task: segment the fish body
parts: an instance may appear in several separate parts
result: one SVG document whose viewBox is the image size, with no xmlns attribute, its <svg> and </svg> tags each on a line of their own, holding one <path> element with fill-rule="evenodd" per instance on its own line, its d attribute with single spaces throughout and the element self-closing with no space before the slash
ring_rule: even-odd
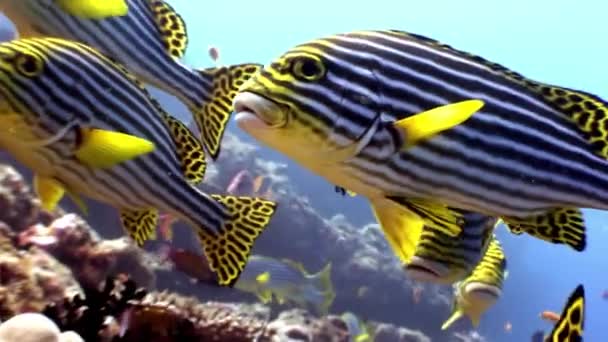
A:
<svg viewBox="0 0 608 342">
<path fill-rule="evenodd" d="M 310 306 L 320 314 L 326 314 L 335 297 L 331 276 L 331 264 L 328 264 L 316 274 L 309 274 L 302 265 L 290 260 L 282 260 L 256 255 L 252 255 L 234 288 L 254 294 L 264 303 L 270 303 L 274 297 L 280 304 L 287 302 L 292 302 L 305 307 Z"/>
<path fill-rule="evenodd" d="M 493 237 L 482 259 L 469 276 L 462 281 L 454 285 L 455 291 L 453 305 L 453 310 L 451 315 L 442 326 L 442 330 L 449 328 L 452 324 L 463 316 L 467 316 L 471 321 L 474 327 L 478 326 L 482 316 L 500 297 L 502 293 L 503 282 L 506 275 L 506 260 L 499 241 Z"/>
<path fill-rule="evenodd" d="M 286 155 L 334 184 L 368 198 L 374 207 L 382 207 L 384 201 L 395 201 L 406 204 L 415 200 L 425 213 L 425 222 L 441 220 L 455 221 L 451 213 L 439 214 L 437 209 L 446 206 L 502 219 L 515 234 L 524 232 L 552 242 L 566 244 L 579 251 L 586 247 L 584 222 L 580 208 L 608 209 L 608 131 L 604 126 L 608 111 L 605 101 L 589 93 L 534 81 L 492 62 L 425 37 L 404 32 L 390 31 L 362 31 L 330 36 L 298 45 L 270 63 L 241 88 L 234 102 L 239 126 L 260 141 Z M 435 114 L 437 121 L 427 120 L 410 130 L 405 124 L 415 122 L 419 113 L 469 99 L 480 100 L 484 105 L 465 121 L 453 121 L 451 127 L 412 144 L 407 143 L 423 128 L 439 123 L 446 118 Z"/>
<path fill-rule="evenodd" d="M 36 174 L 34 186 L 45 207 L 52 211 L 65 192 L 82 205 L 80 195 L 111 205 L 119 210 L 122 224 L 132 238 L 140 245 L 155 234 L 159 210 L 192 224 L 222 286 L 233 284 L 244 266 L 253 242 L 267 224 L 274 211 L 274 203 L 255 198 L 209 195 L 194 187 L 204 176 L 205 167 L 201 145 L 184 125 L 164 111 L 132 74 L 102 53 L 81 43 L 55 38 L 16 39 L 0 44 L 0 148 L 5 149 Z"/>
<path fill-rule="evenodd" d="M 219 155 L 221 140 L 232 109 L 232 100 L 238 88 L 249 76 L 261 67 L 255 64 L 244 64 L 200 70 L 193 69 L 180 62 L 186 51 L 188 40 L 185 22 L 177 12 L 166 2 L 162 0 L 56 1 L 48 0 L 0 0 L 0 9 L 14 22 L 21 38 L 49 36 L 82 42 L 110 56 L 124 65 L 143 81 L 170 93 L 178 98 L 190 109 L 201 133 L 201 138 L 207 150 L 214 159 Z"/>
<path fill-rule="evenodd" d="M 405 270 L 409 278 L 418 281 L 442 284 L 450 284 L 465 279 L 481 261 L 493 237 L 494 230 L 499 220 L 495 218 L 473 213 L 465 212 L 463 215 L 465 222 L 462 235 L 456 239 L 452 238 L 441 231 L 425 226 L 412 258 L 404 263 Z"/>
</svg>

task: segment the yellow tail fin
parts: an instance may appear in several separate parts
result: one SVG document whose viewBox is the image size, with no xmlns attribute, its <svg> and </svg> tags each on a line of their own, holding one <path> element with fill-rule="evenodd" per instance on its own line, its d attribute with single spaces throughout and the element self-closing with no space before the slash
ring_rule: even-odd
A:
<svg viewBox="0 0 608 342">
<path fill-rule="evenodd" d="M 331 306 L 336 296 L 335 292 L 331 278 L 331 263 L 328 263 L 322 270 L 315 274 L 309 276 L 315 283 L 317 287 L 323 294 L 323 301 L 319 304 L 317 308 L 320 313 L 324 315 L 328 313 Z"/>
<path fill-rule="evenodd" d="M 203 103 L 202 108 L 191 108 L 194 118 L 201 133 L 201 139 L 205 147 L 214 161 L 220 153 L 220 144 L 228 122 L 233 110 L 233 100 L 239 89 L 248 79 L 263 67 L 259 64 L 240 64 L 225 67 L 213 68 L 201 70 L 201 74 L 212 86 L 209 99 Z"/>
<path fill-rule="evenodd" d="M 214 199 L 221 203 L 227 208 L 230 218 L 226 220 L 217 234 L 210 234 L 207 229 L 201 229 L 197 232 L 204 251 L 210 263 L 210 267 L 217 274 L 220 285 L 232 287 L 238 279 L 246 264 L 251 252 L 254 242 L 268 225 L 276 209 L 276 203 L 259 198 L 216 195 L 211 195 Z"/>
<path fill-rule="evenodd" d="M 547 341 L 552 342 L 567 342 L 582 341 L 584 327 L 585 303 L 584 286 L 579 284 L 570 296 L 562 312 L 560 319 L 556 324 Z"/>
</svg>

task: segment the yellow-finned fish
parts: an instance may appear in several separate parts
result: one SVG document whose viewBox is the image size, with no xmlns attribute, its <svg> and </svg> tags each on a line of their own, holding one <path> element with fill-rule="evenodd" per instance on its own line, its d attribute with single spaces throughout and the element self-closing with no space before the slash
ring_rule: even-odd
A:
<svg viewBox="0 0 608 342">
<path fill-rule="evenodd" d="M 261 65 L 249 63 L 199 70 L 195 70 L 181 63 L 180 59 L 185 55 L 188 39 L 186 24 L 180 15 L 164 0 L 67 0 L 53 1 L 31 0 L 0 0 L 0 8 L 15 24 L 21 38 L 51 36 L 81 42 L 99 50 L 123 64 L 141 80 L 168 92 L 177 97 L 190 109 L 201 133 L 201 140 L 212 158 L 216 159 L 220 152 L 220 143 L 233 108 L 232 101 L 239 87 L 254 73 L 260 69 Z"/>
<path fill-rule="evenodd" d="M 213 271 L 217 272 L 220 285 L 231 285 L 236 281 L 246 262 L 255 239 L 264 230 L 275 211 L 275 203 L 258 198 L 212 195 L 200 191 L 194 185 L 202 180 L 205 168 L 202 146 L 185 125 L 165 112 L 139 81 L 123 67 L 96 50 L 81 43 L 55 38 L 14 39 L 0 44 L 0 147 L 35 172 L 35 188 L 45 208 L 52 210 L 66 192 L 83 205 L 78 196 L 83 195 L 118 208 L 124 229 L 140 245 L 155 233 L 159 210 L 184 220 L 194 226 Z"/>
<path fill-rule="evenodd" d="M 492 239 L 495 228 L 499 223 L 499 219 L 472 213 L 463 213 L 464 220 L 463 233 L 459 238 L 455 239 L 438 230 L 425 226 L 422 232 L 413 255 L 409 260 L 404 261 L 404 268 L 409 278 L 421 282 L 431 282 L 439 284 L 450 284 L 463 280 L 479 264 L 487 250 Z"/>
<path fill-rule="evenodd" d="M 478 326 L 482 315 L 499 299 L 502 293 L 503 282 L 506 276 L 506 260 L 500 244 L 497 239 L 493 237 L 483 258 L 470 275 L 464 280 L 454 285 L 455 290 L 452 314 L 442 326 L 442 330 L 449 328 L 454 322 L 464 316 L 468 316 L 474 327 Z"/>
<path fill-rule="evenodd" d="M 586 247 L 585 226 L 580 208 L 608 209 L 608 109 L 606 101 L 585 92 L 537 82 L 484 59 L 421 36 L 394 30 L 380 31 L 361 31 L 324 37 L 298 45 L 270 63 L 242 87 L 234 102 L 239 126 L 258 140 L 283 153 L 338 186 L 349 189 L 370 200 L 381 221 L 392 216 L 407 217 L 407 213 L 386 212 L 385 202 L 416 203 L 417 217 L 423 217 L 429 226 L 435 221 L 446 223 L 451 236 L 458 235 L 458 225 L 449 225 L 460 218 L 444 206 L 501 218 L 515 232 L 524 232 L 551 242 L 566 244 L 579 251 Z M 445 111 L 446 107 L 471 99 L 484 102 L 481 108 L 468 104 L 458 112 Z M 419 113 L 439 107 L 440 111 L 421 119 Z"/>
<path fill-rule="evenodd" d="M 256 255 L 252 255 L 249 260 L 241 276 L 234 287 L 243 291 L 255 294 L 262 303 L 269 303 L 274 299 L 280 304 L 292 302 L 305 307 L 311 307 L 319 314 L 327 314 L 330 307 L 335 297 L 335 293 L 331 279 L 331 264 L 329 263 L 316 274 L 309 274 L 301 264 L 287 259 L 278 260 L 273 258 Z"/>
<path fill-rule="evenodd" d="M 583 338 L 585 315 L 585 294 L 583 285 L 579 284 L 571 294 L 568 299 L 565 305 L 559 320 L 555 325 L 551 333 L 545 339 L 546 342 L 582 342 Z"/>
<path fill-rule="evenodd" d="M 356 315 L 351 312 L 346 312 L 341 315 L 342 322 L 343 320 L 346 324 L 348 329 L 349 335 L 349 342 L 374 342 L 374 336 L 373 332 L 364 321 L 360 320 Z"/>
</svg>

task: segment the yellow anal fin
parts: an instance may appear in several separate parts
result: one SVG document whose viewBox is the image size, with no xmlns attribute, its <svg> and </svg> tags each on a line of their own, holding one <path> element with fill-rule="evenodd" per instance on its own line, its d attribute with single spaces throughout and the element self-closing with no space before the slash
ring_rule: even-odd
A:
<svg viewBox="0 0 608 342">
<path fill-rule="evenodd" d="M 464 122 L 483 107 L 484 102 L 480 100 L 467 100 L 465 101 L 449 104 L 416 114 L 398 121 L 394 124 L 403 134 L 405 140 L 404 144 L 404 148 L 410 147 L 422 140 L 428 139 L 444 131 L 452 128 Z"/>
<path fill-rule="evenodd" d="M 166 50 L 169 55 L 176 59 L 182 58 L 185 54 L 188 42 L 187 30 L 185 22 L 181 16 L 166 2 L 162 0 L 148 0 L 148 3 L 153 13 L 156 24 L 160 34 L 159 38 L 163 41 Z"/>
<path fill-rule="evenodd" d="M 36 175 L 35 174 L 33 182 L 34 190 L 41 202 L 41 205 L 43 209 L 50 212 L 54 210 L 66 192 L 65 187 L 60 182 L 53 178 Z"/>
<path fill-rule="evenodd" d="M 158 211 L 155 209 L 144 209 L 140 210 L 121 210 L 120 217 L 121 222 L 128 235 L 135 241 L 138 246 L 142 246 L 147 240 L 156 239 L 156 229 L 158 222 Z"/>
<path fill-rule="evenodd" d="M 273 298 L 272 292 L 269 290 L 260 290 L 255 292 L 256 296 L 260 301 L 263 304 L 269 304 L 272 300 L 272 296 Z"/>
<path fill-rule="evenodd" d="M 429 201 L 425 200 L 409 199 L 397 197 L 388 197 L 392 200 L 406 208 L 422 219 L 424 225 L 441 232 L 451 237 L 461 237 L 462 229 L 465 223 L 464 215 L 460 212 L 437 202 Z"/>
<path fill-rule="evenodd" d="M 394 201 L 382 199 L 372 200 L 372 210 L 384 233 L 389 244 L 402 263 L 408 263 L 414 254 L 424 226 L 423 220 L 417 215 L 407 208 Z"/>
<path fill-rule="evenodd" d="M 182 170 L 185 177 L 192 184 L 199 184 L 204 178 L 207 166 L 205 152 L 201 142 L 195 136 L 187 126 L 177 119 L 163 112 L 162 116 L 165 123 L 171 133 L 176 149 L 177 155 L 181 162 Z"/>
<path fill-rule="evenodd" d="M 583 341 L 583 337 L 585 313 L 585 297 L 583 285 L 578 285 L 577 287 L 570 296 L 562 312 L 562 314 L 548 338 L 547 341 L 553 342 L 576 341 Z"/>
<path fill-rule="evenodd" d="M 518 235 L 524 232 L 528 234 L 546 241 L 557 244 L 565 244 L 578 251 L 583 251 L 586 247 L 586 230 L 583 215 L 579 209 L 573 208 L 558 208 L 544 214 L 525 218 L 509 217 L 503 218 L 508 227 L 511 232 Z"/>
<path fill-rule="evenodd" d="M 232 287 L 238 279 L 246 264 L 255 241 L 268 225 L 276 209 L 276 203 L 258 198 L 217 195 L 212 195 L 213 198 L 225 206 L 229 214 L 229 218 L 224 223 L 217 233 L 211 233 L 212 230 L 205 227 L 200 227 L 197 232 L 204 251 L 210 263 L 210 267 L 217 274 L 220 285 Z"/>
<path fill-rule="evenodd" d="M 200 70 L 201 74 L 208 82 L 212 83 L 213 90 L 209 95 L 210 101 L 202 104 L 202 108 L 190 108 L 194 114 L 194 118 L 202 135 L 201 139 L 205 147 L 214 161 L 220 153 L 220 144 L 228 122 L 233 110 L 233 101 L 239 89 L 248 79 L 262 68 L 262 65 L 256 64 L 241 64 L 230 66 Z"/>
<path fill-rule="evenodd" d="M 109 168 L 121 163 L 151 152 L 155 150 L 155 145 L 151 141 L 127 134 L 118 132 L 96 129 L 82 128 L 81 131 L 82 140 L 80 145 L 74 153 L 75 157 L 81 162 L 86 165 L 93 168 Z"/>
<path fill-rule="evenodd" d="M 129 8 L 126 0 L 56 0 L 55 3 L 64 11 L 74 16 L 90 19 L 102 19 L 112 17 L 123 16 L 128 13 Z"/>
</svg>

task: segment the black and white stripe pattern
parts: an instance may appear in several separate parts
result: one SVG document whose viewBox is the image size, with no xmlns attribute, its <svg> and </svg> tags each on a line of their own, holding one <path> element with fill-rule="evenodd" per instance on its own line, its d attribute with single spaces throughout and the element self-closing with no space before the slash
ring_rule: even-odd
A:
<svg viewBox="0 0 608 342">
<path fill-rule="evenodd" d="M 147 0 L 126 0 L 130 11 L 124 16 L 107 18 L 102 20 L 94 20 L 73 16 L 63 11 L 52 1 L 30 0 L 19 0 L 21 12 L 34 24 L 37 30 L 46 35 L 82 42 L 112 57 L 126 66 L 142 80 L 168 92 L 176 96 L 181 100 L 191 109 L 197 109 L 211 98 L 212 84 L 198 73 L 171 57 L 163 44 L 161 34 L 155 21 L 153 13 Z"/>
<path fill-rule="evenodd" d="M 28 53 L 45 59 L 43 72 L 35 78 L 28 78 L 7 67 L 8 64 L 0 63 L 0 94 L 13 105 L 14 110 L 28 119 L 41 139 L 48 138 L 66 126 L 75 122 L 83 126 L 121 132 L 147 139 L 156 145 L 156 150 L 150 153 L 108 169 L 89 169 L 73 157 L 74 131 L 70 131 L 60 142 L 41 147 L 31 151 L 53 168 L 52 174 L 74 191 L 122 209 L 138 209 L 155 208 L 172 213 L 214 234 L 222 225 L 228 214 L 221 204 L 186 182 L 182 174 L 170 134 L 159 114 L 159 108 L 146 91 L 113 62 L 91 48 L 74 42 L 50 39 L 26 39 L 0 44 L 0 60 L 9 61 L 14 54 Z"/>
<path fill-rule="evenodd" d="M 456 50 L 440 47 L 426 39 L 400 32 L 384 31 L 363 31 L 316 40 L 296 47 L 260 73 L 255 81 L 271 91 L 276 101 L 286 103 L 297 109 L 292 119 L 332 145 L 342 145 L 356 141 L 378 117 L 386 122 L 360 154 L 347 162 L 344 167 L 349 177 L 391 196 L 440 199 L 446 205 L 494 216 L 527 216 L 541 213 L 555 207 L 572 207 L 608 209 L 608 162 L 597 155 L 573 121 L 535 93 L 489 67 L 477 58 Z M 396 153 L 403 140 L 390 123 L 429 109 L 469 99 L 482 99 L 486 105 L 465 123 L 405 151 Z M 319 81 L 307 82 L 288 77 L 290 60 L 308 55 L 321 59 L 327 68 L 326 76 Z"/>
</svg>

